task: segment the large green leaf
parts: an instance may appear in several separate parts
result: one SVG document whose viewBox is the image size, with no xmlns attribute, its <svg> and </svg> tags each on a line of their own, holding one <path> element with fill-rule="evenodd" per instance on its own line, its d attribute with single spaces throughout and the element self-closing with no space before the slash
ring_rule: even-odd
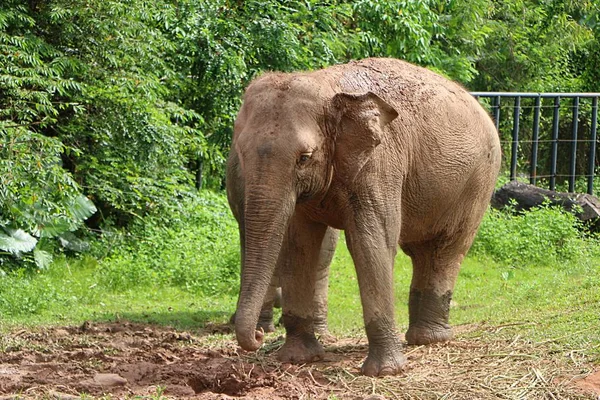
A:
<svg viewBox="0 0 600 400">
<path fill-rule="evenodd" d="M 62 219 L 58 219 L 53 221 L 45 223 L 37 227 L 37 230 L 33 231 L 32 233 L 37 236 L 50 238 L 55 237 L 63 233 L 73 230 L 72 222 Z"/>
<path fill-rule="evenodd" d="M 79 195 L 75 200 L 72 205 L 70 210 L 75 218 L 76 218 L 80 221 L 84 221 L 96 212 L 97 210 L 93 202 L 83 195 Z"/>
<path fill-rule="evenodd" d="M 53 256 L 50 252 L 43 250 L 42 250 L 35 248 L 33 252 L 35 263 L 39 269 L 45 269 L 50 265 L 53 260 Z"/>
<path fill-rule="evenodd" d="M 88 242 L 77 237 L 71 232 L 67 232 L 60 235 L 58 239 L 63 247 L 70 250 L 77 252 L 83 252 L 89 250 L 90 246 Z"/>
<path fill-rule="evenodd" d="M 38 240 L 26 232 L 20 229 L 16 229 L 0 228 L 0 249 L 16 255 L 33 250 Z"/>
</svg>

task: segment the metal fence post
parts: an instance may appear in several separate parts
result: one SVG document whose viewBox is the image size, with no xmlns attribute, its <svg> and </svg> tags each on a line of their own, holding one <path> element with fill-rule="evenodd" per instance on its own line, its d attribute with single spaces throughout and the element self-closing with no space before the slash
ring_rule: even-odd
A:
<svg viewBox="0 0 600 400">
<path fill-rule="evenodd" d="M 550 190 L 555 190 L 556 180 L 557 165 L 558 142 L 559 120 L 560 96 L 556 96 L 554 101 L 553 120 L 551 150 L 550 180 L 549 187 Z"/>
<path fill-rule="evenodd" d="M 579 107 L 579 97 L 574 97 L 573 102 L 573 112 L 572 129 L 571 156 L 570 163 L 568 191 L 572 193 L 575 191 L 576 162 L 576 158 L 578 131 Z"/>
<path fill-rule="evenodd" d="M 517 155 L 518 151 L 519 129 L 520 104 L 521 97 L 517 96 L 514 102 L 513 125 L 511 153 L 510 181 L 516 180 L 517 170 Z"/>
<path fill-rule="evenodd" d="M 597 125 L 598 103 L 598 97 L 594 97 L 592 101 L 592 112 L 590 146 L 590 150 L 588 170 L 588 177 L 587 194 L 593 194 L 593 190 L 595 170 L 595 161 L 597 141 Z"/>
<path fill-rule="evenodd" d="M 556 190 L 557 178 L 566 176 L 568 180 L 568 189 L 571 193 L 575 190 L 577 171 L 581 172 L 582 168 L 577 168 L 577 156 L 578 136 L 583 134 L 578 132 L 579 128 L 580 108 L 581 98 L 592 100 L 592 106 L 590 138 L 580 139 L 590 144 L 589 159 L 586 167 L 587 187 L 588 193 L 593 193 L 596 168 L 596 154 L 598 143 L 597 131 L 598 127 L 598 101 L 600 97 L 600 93 L 543 93 L 521 92 L 470 92 L 476 99 L 487 98 L 492 102 L 491 112 L 493 116 L 496 129 L 500 130 L 501 98 L 514 98 L 512 136 L 510 140 L 510 180 L 516 180 L 519 171 L 524 172 L 522 168 L 518 169 L 519 159 L 523 163 L 529 163 L 529 181 L 533 184 L 538 184 L 540 179 L 549 178 L 549 186 L 550 190 Z M 519 141 L 520 119 L 521 109 L 530 108 L 534 109 L 531 139 L 531 152 L 529 159 L 523 155 L 519 156 Z M 560 113 L 560 103 L 563 98 L 573 99 L 573 105 L 571 135 L 571 140 L 564 140 L 564 142 L 571 142 L 570 149 L 559 147 Z M 546 125 L 541 122 L 545 98 L 554 99 L 551 136 L 551 140 L 540 140 L 540 129 Z M 547 159 L 546 146 L 541 147 L 544 153 L 544 173 L 540 175 L 538 169 L 540 142 L 550 142 L 550 159 L 549 174 L 545 171 Z M 568 175 L 558 175 L 558 150 L 570 151 L 570 158 L 568 162 Z M 531 108 L 528 104 L 522 105 L 521 98 L 530 99 L 535 99 L 535 105 Z M 502 134 L 498 131 L 505 150 L 509 140 L 502 140 Z M 585 117 L 586 127 L 588 121 L 586 112 Z"/>
<path fill-rule="evenodd" d="M 539 130 L 540 111 L 541 101 L 541 96 L 537 96 L 535 100 L 534 113 L 533 125 L 532 142 L 531 159 L 530 170 L 530 183 L 535 185 L 537 180 L 537 164 L 538 152 Z"/>
</svg>

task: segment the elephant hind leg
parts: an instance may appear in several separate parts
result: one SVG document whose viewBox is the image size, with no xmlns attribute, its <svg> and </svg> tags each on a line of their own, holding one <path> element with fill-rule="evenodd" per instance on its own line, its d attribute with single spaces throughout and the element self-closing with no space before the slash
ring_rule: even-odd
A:
<svg viewBox="0 0 600 400">
<path fill-rule="evenodd" d="M 282 308 L 282 298 L 281 287 L 278 287 L 275 292 L 275 295 L 273 305 L 274 308 Z"/>
<path fill-rule="evenodd" d="M 329 333 L 327 320 L 328 306 L 328 298 L 329 270 L 335 251 L 340 232 L 332 228 L 328 228 L 325 234 L 320 250 L 317 271 L 314 299 L 314 327 L 315 331 L 319 336 L 321 340 L 326 342 L 333 341 L 334 337 Z"/>
<path fill-rule="evenodd" d="M 273 318 L 273 310 L 277 295 L 277 289 L 272 283 L 269 288 L 262 307 L 257 324 L 257 329 L 261 329 L 265 332 L 274 332 L 275 328 Z"/>
<path fill-rule="evenodd" d="M 450 304 L 456 279 L 463 259 L 473 239 L 463 237 L 448 244 L 447 239 L 439 239 L 418 243 L 409 243 L 402 246 L 403 250 L 411 257 L 413 265 L 413 273 L 409 298 L 409 327 L 405 337 L 409 345 L 421 345 L 447 341 L 454 337 L 449 322 Z"/>
<path fill-rule="evenodd" d="M 453 336 L 452 331 L 448 323 L 450 304 L 456 279 L 463 259 L 472 244 L 481 220 L 487 208 L 495 180 L 497 169 L 493 168 L 476 170 L 465 184 L 463 191 L 453 202 L 447 204 L 446 211 L 437 221 L 437 227 L 431 227 L 440 233 L 429 241 L 401 243 L 402 249 L 412 258 L 413 272 L 409 300 L 409 328 L 405 337 L 409 344 L 426 344 L 451 340 Z"/>
</svg>

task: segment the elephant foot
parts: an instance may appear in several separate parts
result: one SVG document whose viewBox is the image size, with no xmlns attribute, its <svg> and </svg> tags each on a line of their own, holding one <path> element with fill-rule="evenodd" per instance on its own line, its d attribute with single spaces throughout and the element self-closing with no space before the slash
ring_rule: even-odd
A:
<svg viewBox="0 0 600 400">
<path fill-rule="evenodd" d="M 409 345 L 426 345 L 430 344 L 450 341 L 453 337 L 452 329 L 446 324 L 441 325 L 439 324 L 421 324 L 417 325 L 410 325 L 405 337 Z"/>
<path fill-rule="evenodd" d="M 315 336 L 303 335 L 303 337 L 288 337 L 284 345 L 279 351 L 277 355 L 278 360 L 284 363 L 301 364 L 322 360 L 325 353 L 323 348 Z"/>
<path fill-rule="evenodd" d="M 288 363 L 294 363 L 298 364 L 317 361 L 323 359 L 324 354 L 324 350 L 322 346 L 316 338 L 314 332 L 314 326 L 312 318 L 301 318 L 287 313 L 282 316 L 287 333 L 285 343 L 278 353 L 277 357 L 281 362 Z"/>
<path fill-rule="evenodd" d="M 361 371 L 365 376 L 373 376 L 396 375 L 401 371 L 407 360 L 402 351 L 403 346 L 398 334 L 394 325 L 393 319 L 384 317 L 372 321 L 365 326 L 366 331 L 369 342 L 369 351 L 366 359 L 362 366 Z"/>
<path fill-rule="evenodd" d="M 409 307 L 409 328 L 405 336 L 409 345 L 423 345 L 448 341 L 453 338 L 453 334 L 448 322 L 452 292 L 448 291 L 440 295 L 432 290 L 420 290 L 412 288 L 410 292 Z"/>
<path fill-rule="evenodd" d="M 337 342 L 337 337 L 329 332 L 330 331 L 326 331 L 322 332 L 318 332 L 316 333 L 319 341 L 320 342 L 324 344 L 332 344 L 336 342 Z"/>
<path fill-rule="evenodd" d="M 401 372 L 407 360 L 402 351 L 398 350 L 391 351 L 379 352 L 379 355 L 369 354 L 369 355 L 363 364 L 361 370 L 362 374 L 375 377 L 377 376 L 396 375 Z"/>
<path fill-rule="evenodd" d="M 315 323 L 314 329 L 316 335 L 321 343 L 326 344 L 331 344 L 336 342 L 337 338 L 332 334 L 330 332 L 326 323 L 324 324 L 319 324 Z"/>
</svg>

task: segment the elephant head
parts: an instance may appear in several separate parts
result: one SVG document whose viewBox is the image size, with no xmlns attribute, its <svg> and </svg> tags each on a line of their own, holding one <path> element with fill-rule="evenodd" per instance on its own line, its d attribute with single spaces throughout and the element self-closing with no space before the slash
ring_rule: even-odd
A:
<svg viewBox="0 0 600 400">
<path fill-rule="evenodd" d="M 235 124 L 232 151 L 236 152 L 243 181 L 245 203 L 244 208 L 245 266 L 242 274 L 240 296 L 235 324 L 237 339 L 243 350 L 256 350 L 261 346 L 263 333 L 255 329 L 262 303 L 272 277 L 287 227 L 299 204 L 314 204 L 316 208 L 319 202 L 327 196 L 330 187 L 338 182 L 349 185 L 368 162 L 375 149 L 384 139 L 384 127 L 399 115 L 392 106 L 372 92 L 346 93 L 327 81 L 327 77 L 301 74 L 267 74 L 254 81 L 247 89 Z"/>
</svg>

